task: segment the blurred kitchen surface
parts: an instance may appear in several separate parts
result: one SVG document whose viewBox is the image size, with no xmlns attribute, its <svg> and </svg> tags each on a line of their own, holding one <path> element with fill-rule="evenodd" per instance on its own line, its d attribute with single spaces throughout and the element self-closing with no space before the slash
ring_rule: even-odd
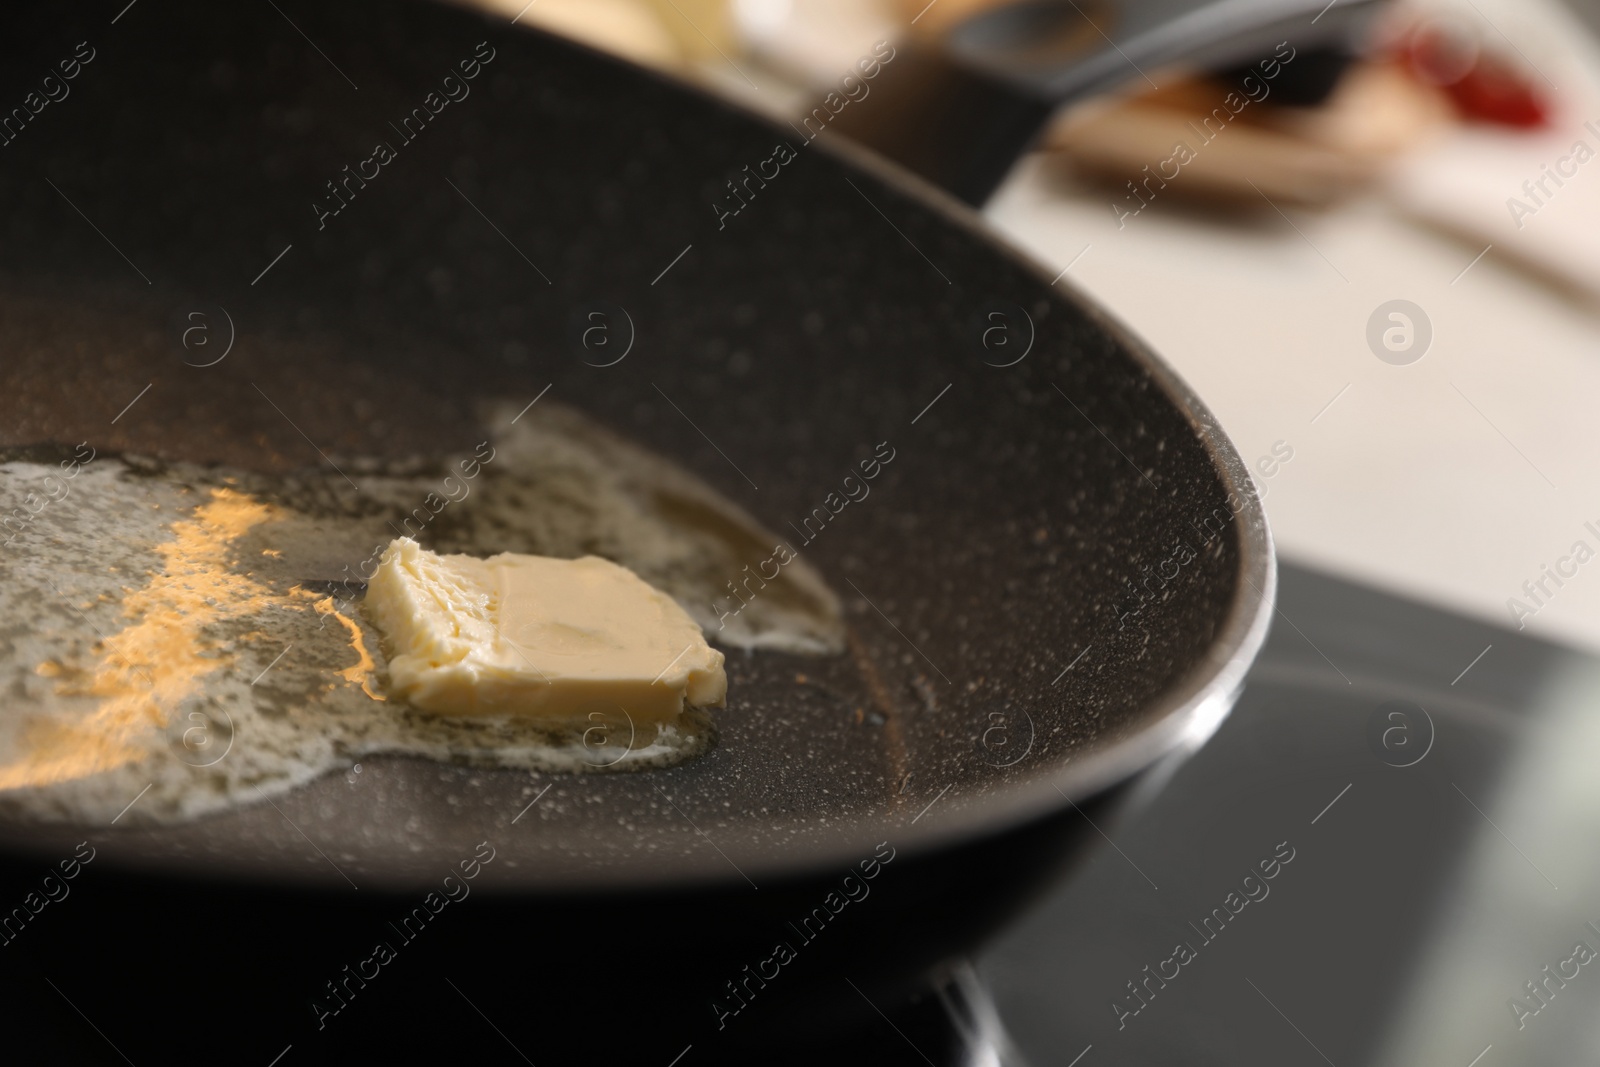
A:
<svg viewBox="0 0 1600 1067">
<path fill-rule="evenodd" d="M 1180 129 L 1220 102 L 1227 87 L 1157 70 L 1129 85 L 1145 96 L 1089 103 L 1066 115 L 984 210 L 989 221 L 1051 273 L 1102 302 L 1178 369 L 1214 411 L 1255 473 L 1284 556 L 1590 650 L 1600 650 L 1600 566 L 1585 567 L 1600 538 L 1600 475 L 1594 432 L 1600 370 L 1600 162 L 1600 46 L 1583 23 L 1600 24 L 1592 2 L 1580 12 L 1547 0 L 1444 0 L 1393 5 L 1366 61 L 1345 77 L 1327 107 L 1279 108 L 1269 97 L 1207 144 Z M 876 41 L 939 31 L 990 0 L 482 0 L 488 7 L 700 82 L 777 118 L 797 116 L 820 100 Z M 1193 161 L 1171 160 L 1173 140 L 1197 145 Z M 1174 179 L 1146 181 L 1159 168 Z"/>
</svg>

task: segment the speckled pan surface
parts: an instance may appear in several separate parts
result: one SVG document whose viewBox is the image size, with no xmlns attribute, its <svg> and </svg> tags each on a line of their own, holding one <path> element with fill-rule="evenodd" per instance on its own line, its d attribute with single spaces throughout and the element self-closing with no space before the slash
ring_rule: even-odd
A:
<svg viewBox="0 0 1600 1067">
<path fill-rule="evenodd" d="M 120 3 L 25 15 L 0 47 L 11 97 L 86 41 L 95 55 L 0 155 L 0 445 L 89 441 L 106 450 L 337 480 L 340 460 L 430 458 L 471 451 L 486 405 L 550 397 L 683 466 L 785 537 L 843 598 L 850 648 L 834 658 L 731 651 L 718 748 L 680 768 L 623 775 L 539 775 L 382 757 L 320 779 L 277 801 L 177 826 L 141 826 L 136 807 L 110 831 L 7 823 L 0 835 L 13 848 L 53 848 L 91 836 L 117 862 L 170 873 L 224 874 L 334 888 L 422 884 L 488 838 L 504 864 L 496 890 L 744 878 L 826 864 L 884 839 L 911 850 L 1013 824 L 1126 775 L 1214 727 L 1264 633 L 1274 584 L 1270 540 L 1242 465 L 1207 413 L 1167 370 L 1083 300 L 989 238 L 952 204 L 896 175 L 638 71 L 514 27 L 428 4 L 352 2 L 302 17 L 323 58 L 268 5 L 218 14 L 211 4 L 141 5 L 112 25 Z M 880 445 L 894 451 L 866 495 L 806 534 L 798 529 Z M 726 179 L 761 165 L 786 141 L 794 156 L 728 216 Z M 391 158 L 335 199 L 327 184 L 363 170 L 381 141 Z M 209 351 L 179 343 L 196 321 L 213 331 Z M 582 331 L 599 322 L 615 348 L 584 347 Z"/>
</svg>

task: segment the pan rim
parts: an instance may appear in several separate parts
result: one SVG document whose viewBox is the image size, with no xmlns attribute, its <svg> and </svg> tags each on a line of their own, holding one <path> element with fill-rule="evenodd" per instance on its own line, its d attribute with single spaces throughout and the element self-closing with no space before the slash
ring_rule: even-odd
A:
<svg viewBox="0 0 1600 1067">
<path fill-rule="evenodd" d="M 1173 756 L 1194 752 L 1216 732 L 1236 704 L 1248 671 L 1266 641 L 1277 597 L 1278 571 L 1274 541 L 1257 488 L 1240 453 L 1214 415 L 1179 373 L 1128 325 L 1066 277 L 1052 283 L 1054 271 L 1031 253 L 1009 242 L 970 205 L 899 164 L 836 135 L 809 143 L 842 167 L 862 173 L 922 205 L 998 255 L 1016 263 L 1048 287 L 1063 288 L 1064 297 L 1141 366 L 1198 437 L 1224 492 L 1244 503 L 1235 516 L 1239 553 L 1235 593 L 1204 657 L 1147 706 L 1135 731 L 1057 769 L 1005 787 L 975 807 L 895 838 L 896 848 L 919 854 L 1006 831 L 1096 795 Z M 714 93 L 671 72 L 643 66 L 558 36 L 560 42 L 627 68 L 783 134 L 776 119 L 751 106 Z M 752 861 L 751 870 L 780 875 L 853 860 L 850 847 L 841 845 L 809 851 L 801 862 Z M 684 874 L 681 881 L 722 882 Z M 541 36 L 557 36 L 533 27 L 528 31 Z"/>
</svg>

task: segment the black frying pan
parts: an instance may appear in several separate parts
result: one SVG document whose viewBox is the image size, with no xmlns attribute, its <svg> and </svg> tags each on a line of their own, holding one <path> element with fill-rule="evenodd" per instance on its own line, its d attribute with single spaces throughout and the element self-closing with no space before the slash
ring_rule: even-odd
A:
<svg viewBox="0 0 1600 1067">
<path fill-rule="evenodd" d="M 1265 633 L 1274 582 L 1270 540 L 1244 467 L 1207 412 L 1165 366 L 1088 302 L 991 238 L 956 202 L 842 144 L 815 143 L 663 79 L 507 24 L 421 3 L 352 3 L 327 11 L 151 2 L 14 13 L 3 51 L 6 102 L 86 41 L 95 58 L 0 151 L 0 445 L 91 440 L 101 449 L 278 472 L 319 469 L 318 453 L 391 457 L 448 452 L 476 440 L 480 401 L 549 394 L 688 467 L 773 527 L 804 511 L 878 441 L 898 450 L 871 496 L 805 551 L 846 600 L 852 651 L 831 660 L 733 653 L 719 748 L 675 770 L 627 775 L 533 776 L 382 758 L 267 804 L 178 826 L 2 826 L 6 907 L 83 840 L 99 851 L 72 892 L 1 949 L 9 1039 L 80 1062 L 263 1062 L 366 1062 L 443 1050 L 491 1062 L 636 1062 L 802 1062 L 841 1042 L 879 1063 L 943 1054 L 919 996 L 1093 833 L 1086 820 L 1210 735 Z M 481 41 L 494 53 L 467 99 L 448 108 L 322 230 L 312 202 Z M 597 369 L 568 346 L 572 314 L 598 300 L 626 308 L 638 335 L 627 361 Z M 471 891 L 412 942 L 393 925 L 485 840 L 496 855 Z M 187 307 L 225 307 L 238 331 L 235 351 L 216 367 L 189 367 L 171 324 Z M 714 206 L 731 178 L 788 138 L 798 154 L 724 226 Z M 799 929 L 851 876 L 871 894 L 840 908 L 820 936 Z M 402 947 L 377 978 L 348 984 L 384 938 Z M 787 937 L 797 957 L 752 983 Z M 344 981 L 346 1007 L 334 1014 L 328 982 Z M 1170 574 L 1177 544 L 1196 550 Z"/>
</svg>

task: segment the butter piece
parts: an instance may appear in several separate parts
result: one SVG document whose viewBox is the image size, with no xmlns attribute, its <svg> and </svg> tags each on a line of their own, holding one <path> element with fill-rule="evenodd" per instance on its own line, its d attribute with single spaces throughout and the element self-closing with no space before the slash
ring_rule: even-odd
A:
<svg viewBox="0 0 1600 1067">
<path fill-rule="evenodd" d="M 365 609 L 390 641 L 390 693 L 418 708 L 445 715 L 522 715 L 581 721 L 587 715 L 620 707 L 636 722 L 672 720 L 688 705 L 722 706 L 727 688 L 722 653 L 707 646 L 700 628 L 675 601 L 620 565 L 592 556 L 569 560 L 507 552 L 486 559 L 432 553 L 406 537 L 390 543 L 368 588 Z"/>
</svg>

